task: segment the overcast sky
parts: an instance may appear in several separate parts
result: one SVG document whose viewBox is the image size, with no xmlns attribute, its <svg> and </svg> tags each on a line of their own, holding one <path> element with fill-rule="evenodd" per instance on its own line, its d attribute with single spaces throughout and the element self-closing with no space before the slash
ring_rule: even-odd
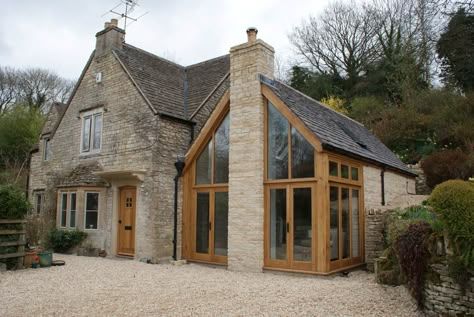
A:
<svg viewBox="0 0 474 317">
<path fill-rule="evenodd" d="M 197 1 L 187 0 L 164 1 L 139 0 L 139 5 L 130 16 L 137 17 L 149 10 L 149 13 L 127 27 L 126 42 L 157 55 L 167 58 L 186 66 L 228 53 L 230 47 L 247 41 L 245 31 L 249 26 L 256 26 L 259 31 L 258 36 L 276 49 L 277 56 L 283 59 L 290 58 L 292 54 L 287 34 L 311 14 L 314 15 L 321 11 L 330 0 L 319 0 L 315 1 L 301 0 L 204 0 Z M 95 34 L 103 28 L 105 22 L 117 16 L 111 13 L 101 16 L 124 0 L 83 0 L 79 1 L 61 0 L 13 0 L 1 2 L 2 19 L 0 19 L 0 65 L 19 68 L 30 67 L 39 67 L 55 71 L 60 76 L 70 79 L 77 79 L 95 45 Z M 126 6 L 122 5 L 115 10 L 122 12 Z M 118 25 L 123 28 L 123 18 Z"/>
</svg>

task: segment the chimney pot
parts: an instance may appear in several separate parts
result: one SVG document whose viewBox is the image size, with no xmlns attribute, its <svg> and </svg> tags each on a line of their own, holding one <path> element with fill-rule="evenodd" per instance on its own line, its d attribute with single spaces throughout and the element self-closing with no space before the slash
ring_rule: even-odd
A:
<svg viewBox="0 0 474 317">
<path fill-rule="evenodd" d="M 110 25 L 112 26 L 116 26 L 117 28 L 118 24 L 118 20 L 116 19 L 111 19 Z"/>
<path fill-rule="evenodd" d="M 249 27 L 246 32 L 247 32 L 248 40 L 248 42 L 252 42 L 256 41 L 257 37 L 257 35 L 258 31 L 256 27 Z"/>
</svg>

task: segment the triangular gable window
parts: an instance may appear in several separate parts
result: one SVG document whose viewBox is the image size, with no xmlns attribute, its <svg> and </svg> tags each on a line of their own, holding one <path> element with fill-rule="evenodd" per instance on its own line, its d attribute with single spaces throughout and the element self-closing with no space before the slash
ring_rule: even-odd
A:
<svg viewBox="0 0 474 317">
<path fill-rule="evenodd" d="M 311 144 L 307 141 L 297 129 L 289 123 L 287 119 L 268 101 L 267 116 L 267 178 L 270 180 L 296 178 L 310 178 L 315 176 L 314 162 L 315 156 L 315 151 Z M 291 164 L 291 170 L 289 167 Z"/>
</svg>

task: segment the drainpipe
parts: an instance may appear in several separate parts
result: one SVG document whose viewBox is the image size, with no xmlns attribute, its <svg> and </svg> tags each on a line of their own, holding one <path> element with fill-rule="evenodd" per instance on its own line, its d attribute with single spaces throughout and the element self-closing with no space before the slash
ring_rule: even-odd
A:
<svg viewBox="0 0 474 317">
<path fill-rule="evenodd" d="M 382 170 L 380 176 L 381 174 L 381 197 L 382 201 L 381 202 L 382 206 L 385 206 L 386 202 L 385 201 L 385 165 Z"/>
<path fill-rule="evenodd" d="M 173 239 L 173 257 L 174 261 L 177 261 L 177 233 L 178 211 L 178 188 L 179 178 L 181 177 L 185 164 L 184 160 L 184 156 L 178 156 L 176 161 L 174 165 L 175 165 L 177 172 L 176 176 L 174 178 L 175 185 L 174 200 L 174 218 Z"/>
</svg>

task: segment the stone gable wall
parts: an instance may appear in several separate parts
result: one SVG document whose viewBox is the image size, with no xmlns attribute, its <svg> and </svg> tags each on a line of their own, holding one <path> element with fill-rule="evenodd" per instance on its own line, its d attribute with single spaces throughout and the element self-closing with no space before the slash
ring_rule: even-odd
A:
<svg viewBox="0 0 474 317">
<path fill-rule="evenodd" d="M 178 124 L 172 124 L 155 116 L 136 89 L 113 54 L 111 53 L 93 59 L 82 80 L 51 142 L 51 160 L 42 161 L 43 144 L 40 144 L 39 152 L 32 155 L 29 191 L 51 187 L 57 177 L 62 177 L 78 165 L 88 162 L 97 161 L 104 170 L 145 170 L 144 182 L 123 181 L 113 182 L 122 186 L 126 184 L 137 185 L 137 213 L 135 254 L 136 258 L 147 257 L 154 259 L 171 256 L 169 246 L 171 242 L 169 230 L 173 207 L 174 187 L 173 178 L 175 174 L 174 162 L 177 154 L 184 154 L 190 138 L 190 130 Z M 91 155 L 80 155 L 81 128 L 82 122 L 79 111 L 101 105 L 105 110 L 103 114 L 102 147 L 100 153 Z M 108 187 L 106 197 L 106 210 L 99 210 L 105 214 L 104 220 L 107 224 L 102 231 L 89 231 L 89 239 L 98 246 L 106 248 L 109 254 L 115 254 L 114 248 L 116 236 L 113 205 L 117 208 L 117 188 Z M 96 83 L 95 77 L 97 72 L 102 72 L 102 83 Z"/>
</svg>

